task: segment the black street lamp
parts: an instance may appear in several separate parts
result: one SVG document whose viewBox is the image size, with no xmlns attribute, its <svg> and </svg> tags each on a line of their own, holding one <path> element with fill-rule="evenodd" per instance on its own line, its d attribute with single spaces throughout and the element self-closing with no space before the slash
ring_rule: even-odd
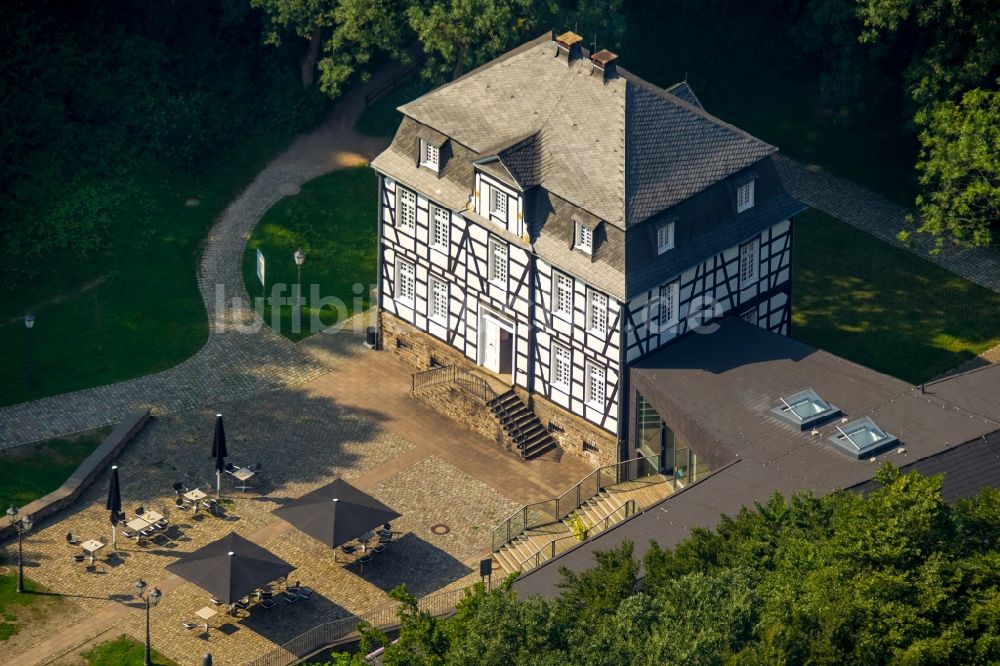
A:
<svg viewBox="0 0 1000 666">
<path fill-rule="evenodd" d="M 301 306 L 302 302 L 301 295 L 301 271 L 305 258 L 305 254 L 302 249 L 298 249 L 294 254 L 294 258 L 297 268 L 297 294 L 296 301 L 295 322 L 299 322 L 301 317 Z"/>
<path fill-rule="evenodd" d="M 10 506 L 6 513 L 9 523 L 14 526 L 18 536 L 18 564 L 17 593 L 24 593 L 23 578 L 23 558 L 22 543 L 23 535 L 30 531 L 33 525 L 32 519 L 30 515 L 26 515 L 20 519 L 17 518 L 19 511 L 16 507 Z"/>
<path fill-rule="evenodd" d="M 151 666 L 150 616 L 150 608 L 158 603 L 162 595 L 161 591 L 155 586 L 148 595 L 143 595 L 148 583 L 141 579 L 134 584 L 137 591 L 137 596 L 145 602 L 146 618 L 146 635 L 144 659 L 144 666 Z"/>
<path fill-rule="evenodd" d="M 33 356 L 31 330 L 33 327 L 35 318 L 33 314 L 29 313 L 23 318 L 27 333 L 27 365 L 26 378 L 27 386 L 30 390 L 33 384 Z"/>
</svg>

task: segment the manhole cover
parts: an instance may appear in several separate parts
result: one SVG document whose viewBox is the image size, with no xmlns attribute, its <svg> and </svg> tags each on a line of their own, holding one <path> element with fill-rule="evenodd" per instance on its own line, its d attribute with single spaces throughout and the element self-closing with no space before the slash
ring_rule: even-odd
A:
<svg viewBox="0 0 1000 666">
<path fill-rule="evenodd" d="M 301 190 L 299 185 L 295 183 L 289 182 L 280 184 L 278 188 L 279 193 L 285 196 L 290 196 L 297 195 Z"/>
<path fill-rule="evenodd" d="M 434 524 L 430 529 L 433 534 L 438 535 L 445 535 L 450 533 L 450 527 L 444 524 Z"/>
</svg>

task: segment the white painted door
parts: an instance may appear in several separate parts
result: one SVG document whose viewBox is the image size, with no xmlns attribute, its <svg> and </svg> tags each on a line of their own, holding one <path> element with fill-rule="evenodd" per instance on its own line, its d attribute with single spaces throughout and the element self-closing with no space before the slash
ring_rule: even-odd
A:
<svg viewBox="0 0 1000 666">
<path fill-rule="evenodd" d="M 500 326 L 494 321 L 488 318 L 484 318 L 484 336 L 483 365 L 492 372 L 499 373 L 500 369 Z"/>
</svg>

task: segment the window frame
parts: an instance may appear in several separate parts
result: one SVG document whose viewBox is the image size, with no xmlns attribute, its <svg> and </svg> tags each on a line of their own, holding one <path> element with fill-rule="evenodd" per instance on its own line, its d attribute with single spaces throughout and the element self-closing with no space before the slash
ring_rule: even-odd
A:
<svg viewBox="0 0 1000 666">
<path fill-rule="evenodd" d="M 449 283 L 445 280 L 435 276 L 430 276 L 428 283 L 429 319 L 447 325 L 449 317 L 449 309 L 450 287 Z M 435 287 L 439 285 L 443 286 L 444 292 L 444 300 L 443 304 L 444 310 L 443 314 L 437 313 L 437 307 L 438 303 L 437 298 L 438 295 Z"/>
<path fill-rule="evenodd" d="M 433 204 L 431 206 L 431 214 L 430 247 L 434 248 L 447 250 L 450 243 L 450 222 L 451 218 L 450 211 L 444 207 Z M 438 228 L 442 223 L 444 230 L 442 243 L 438 241 Z M 438 219 L 438 213 L 443 213 L 446 219 L 443 222 Z"/>
<path fill-rule="evenodd" d="M 559 343 L 553 342 L 551 350 L 551 375 L 550 382 L 553 387 L 558 388 L 568 393 L 571 389 L 572 381 L 572 350 L 568 347 Z M 565 356 L 566 370 L 565 374 L 566 376 L 565 382 L 559 381 L 560 373 L 560 352 L 564 352 Z"/>
<path fill-rule="evenodd" d="M 507 243 L 495 237 L 490 237 L 488 244 L 488 277 L 490 282 L 499 286 L 506 287 L 509 276 L 509 249 Z M 498 258 L 497 251 L 502 249 L 503 262 L 501 276 L 497 270 L 498 265 L 497 260 Z"/>
<path fill-rule="evenodd" d="M 656 240 L 657 244 L 657 254 L 661 255 L 670 250 L 675 249 L 675 222 L 672 221 L 657 228 Z M 667 231 L 668 242 L 661 245 L 661 236 L 664 231 Z"/>
<path fill-rule="evenodd" d="M 736 200 L 736 205 L 737 213 L 741 213 L 754 207 L 755 205 L 755 178 L 748 181 L 737 185 Z"/>
<path fill-rule="evenodd" d="M 398 194 L 397 201 L 397 220 L 399 228 L 415 231 L 416 227 L 418 203 L 418 198 L 416 192 L 407 188 L 397 185 L 397 190 Z M 412 196 L 412 218 L 408 224 L 404 212 L 405 199 L 407 195 Z"/>
<path fill-rule="evenodd" d="M 574 238 L 574 248 L 589 255 L 593 255 L 594 243 L 594 229 L 577 220 L 575 221 Z M 588 242 L 584 243 L 585 237 Z"/>
<path fill-rule="evenodd" d="M 573 278 L 559 271 L 552 270 L 552 309 L 553 313 L 566 318 L 572 318 L 573 314 L 573 306 L 575 298 L 574 291 L 574 282 Z M 562 280 L 568 281 L 568 291 L 569 297 L 568 310 L 564 310 L 560 307 L 562 302 L 560 296 L 561 292 L 560 285 Z"/>
<path fill-rule="evenodd" d="M 751 287 L 759 281 L 760 247 L 759 238 L 756 237 L 739 246 L 738 272 L 739 280 L 739 287 L 741 290 Z M 749 274 L 746 273 L 744 263 L 744 251 L 749 248 L 753 248 L 752 255 L 752 260 L 749 266 L 751 270 Z"/>
<path fill-rule="evenodd" d="M 509 197 L 506 192 L 495 186 L 490 183 L 490 213 L 506 219 L 509 202 Z"/>
<path fill-rule="evenodd" d="M 609 308 L 610 300 L 606 294 L 593 289 L 588 288 L 587 299 L 587 331 L 593 333 L 606 336 L 609 323 Z M 595 326 L 595 315 L 594 317 L 595 305 L 603 299 L 603 313 L 600 327 Z"/>
<path fill-rule="evenodd" d="M 658 318 L 660 330 L 674 326 L 679 323 L 679 305 L 680 295 L 679 291 L 680 281 L 678 278 L 660 286 L 658 292 Z M 668 319 L 664 322 L 664 313 L 667 308 L 669 303 Z M 668 295 L 669 299 L 664 296 Z"/>
<path fill-rule="evenodd" d="M 420 141 L 420 148 L 419 165 L 427 168 L 437 173 L 440 167 L 440 147 L 435 145 L 429 141 L 422 139 Z M 433 160 L 429 159 L 433 155 Z"/>
<path fill-rule="evenodd" d="M 607 397 L 607 368 L 588 360 L 585 364 L 585 377 L 586 383 L 584 389 L 585 402 L 592 407 L 599 407 L 602 412 L 605 408 Z M 594 395 L 594 376 L 595 372 L 600 374 L 599 389 L 600 393 L 599 397 Z"/>
<path fill-rule="evenodd" d="M 402 259 L 397 258 L 396 263 L 396 287 L 394 297 L 396 301 L 407 304 L 412 306 L 415 302 L 416 282 L 416 265 L 412 262 Z M 408 268 L 410 272 L 410 277 L 412 281 L 409 287 L 409 296 L 404 295 L 404 268 Z"/>
</svg>

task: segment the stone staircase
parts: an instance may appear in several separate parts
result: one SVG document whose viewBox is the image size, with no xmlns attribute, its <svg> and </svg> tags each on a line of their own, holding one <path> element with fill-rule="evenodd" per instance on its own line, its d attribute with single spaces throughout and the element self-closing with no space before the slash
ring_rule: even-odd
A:
<svg viewBox="0 0 1000 666">
<path fill-rule="evenodd" d="M 576 514 L 587 528 L 586 538 L 592 538 L 628 517 L 664 499 L 672 493 L 673 487 L 662 475 L 617 484 L 606 488 L 585 502 L 573 514 L 562 521 L 531 529 L 513 539 L 493 554 L 499 565 L 501 575 L 506 576 L 516 571 L 525 572 L 553 558 L 580 543 L 570 525 L 569 518 Z M 622 507 L 631 502 L 630 511 Z"/>
<path fill-rule="evenodd" d="M 529 459 L 555 448 L 557 444 L 540 420 L 511 389 L 488 401 L 487 405 L 495 416 L 506 434 L 513 442 L 522 458 Z"/>
</svg>

